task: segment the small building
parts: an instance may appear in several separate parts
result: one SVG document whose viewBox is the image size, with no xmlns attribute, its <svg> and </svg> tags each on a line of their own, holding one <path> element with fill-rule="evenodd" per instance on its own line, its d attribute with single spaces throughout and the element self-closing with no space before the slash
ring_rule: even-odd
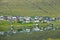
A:
<svg viewBox="0 0 60 40">
<path fill-rule="evenodd" d="M 37 24 L 35 24 L 33 28 L 33 31 L 40 31 L 39 25 Z"/>
<path fill-rule="evenodd" d="M 12 20 L 11 16 L 7 16 L 7 21 L 11 21 Z"/>
<path fill-rule="evenodd" d="M 25 32 L 25 29 L 21 28 L 20 29 L 19 27 L 18 32 L 23 33 L 21 32 Z"/>
<path fill-rule="evenodd" d="M 25 19 L 21 16 L 19 16 L 18 15 L 17 20 L 22 21 Z"/>
<path fill-rule="evenodd" d="M 53 21 L 55 21 L 55 18 L 52 18 Z"/>
<path fill-rule="evenodd" d="M 14 21 L 17 21 L 17 17 L 13 16 L 15 17 L 12 17 L 13 22 Z"/>
<path fill-rule="evenodd" d="M 39 19 L 39 16 L 35 16 L 34 19 Z"/>
<path fill-rule="evenodd" d="M 15 34 L 18 32 L 14 31 L 11 33 Z"/>
<path fill-rule="evenodd" d="M 37 27 L 33 28 L 33 31 L 39 31 L 41 30 Z"/>
<path fill-rule="evenodd" d="M 60 21 L 60 18 L 55 18 L 56 21 Z"/>
<path fill-rule="evenodd" d="M 24 23 L 24 17 L 20 16 L 18 18 L 17 16 L 17 21 L 20 23 Z"/>
<path fill-rule="evenodd" d="M 53 27 L 46 27 L 46 30 L 53 30 Z"/>
<path fill-rule="evenodd" d="M 50 21 L 44 20 L 42 20 L 41 23 L 50 23 Z"/>
<path fill-rule="evenodd" d="M 0 20 L 4 20 L 4 16 L 0 16 Z"/>
<path fill-rule="evenodd" d="M 42 15 L 41 17 L 40 15 L 39 20 L 42 21 L 43 19 Z"/>
<path fill-rule="evenodd" d="M 14 31 L 14 26 L 12 24 L 10 30 L 13 31 Z"/>
<path fill-rule="evenodd" d="M 52 21 L 52 18 L 47 16 L 43 18 L 43 20 Z"/>
<path fill-rule="evenodd" d="M 60 30 L 60 27 L 57 27 L 54 29 L 59 30 Z"/>
<path fill-rule="evenodd" d="M 4 20 L 8 20 L 8 17 L 7 19 L 8 16 L 4 16 Z"/>
<path fill-rule="evenodd" d="M 41 22 L 38 20 L 34 20 L 34 24 L 35 23 Z"/>
<path fill-rule="evenodd" d="M 27 29 L 24 31 L 29 32 L 30 32 L 30 29 Z"/>
<path fill-rule="evenodd" d="M 40 22 L 39 17 L 37 16 L 33 18 L 33 22 L 36 23 Z"/>
<path fill-rule="evenodd" d="M 22 22 L 26 23 L 30 23 L 31 21 L 31 17 L 24 17 L 24 21 Z"/>
<path fill-rule="evenodd" d="M 4 35 L 4 32 L 0 32 L 0 35 Z"/>
</svg>

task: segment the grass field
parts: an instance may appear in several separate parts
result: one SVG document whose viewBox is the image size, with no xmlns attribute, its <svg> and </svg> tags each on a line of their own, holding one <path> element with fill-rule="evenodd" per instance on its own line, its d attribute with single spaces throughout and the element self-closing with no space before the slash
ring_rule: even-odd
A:
<svg viewBox="0 0 60 40">
<path fill-rule="evenodd" d="M 18 23 L 17 21 L 13 22 L 11 22 L 4 20 L 5 21 L 0 21 L 0 31 L 6 31 L 10 30 L 11 26 L 12 25 L 13 25 L 15 30 L 19 29 L 20 28 L 32 28 L 33 27 L 35 23 L 25 23 L 21 24 L 23 23 Z M 60 22 L 56 21 L 52 21 L 54 22 L 47 23 L 43 23 L 39 22 L 38 25 L 39 23 L 39 27 L 47 27 L 52 23 L 54 27 L 60 27 Z"/>
<path fill-rule="evenodd" d="M 51 31 L 53 30 L 49 31 L 45 31 L 41 32 L 35 32 L 31 33 L 33 32 L 25 33 L 15 34 L 8 36 L 0 36 L 0 40 L 60 40 L 60 30 Z"/>
<path fill-rule="evenodd" d="M 44 0 L 46 1 L 42 0 L 12 0 L 14 1 L 10 0 L 0 0 L 0 15 L 12 15 L 16 16 L 14 15 L 27 16 L 45 16 L 56 17 L 60 17 L 60 0 Z"/>
<path fill-rule="evenodd" d="M 0 15 L 1 15 L 5 16 L 3 15 L 14 16 L 45 16 L 56 17 L 60 17 L 60 0 L 0 0 Z M 26 33 L 19 34 L 7 36 L 3 35 L 5 36 L 0 36 L 0 40 L 60 40 L 60 30 L 55 30 L 57 31 L 46 31 L 40 32 Z M 12 25 L 13 25 L 15 30 L 16 30 L 22 27 L 24 28 L 28 28 L 29 26 L 29 28 L 33 26 L 35 24 L 31 23 L 27 24 L 23 24 L 15 22 L 12 22 L 12 23 L 5 20 L 4 21 L 0 21 L 0 31 L 5 31 L 10 30 L 11 26 Z M 45 27 L 49 26 L 50 23 L 42 23 L 38 23 L 40 27 Z M 59 22 L 53 21 L 55 22 L 50 22 L 55 25 L 53 26 L 55 27 L 60 27 L 60 22 Z"/>
<path fill-rule="evenodd" d="M 46 1 L 42 0 L 0 0 L 0 15 L 6 15 L 19 16 L 45 16 L 56 17 L 60 17 L 60 0 L 44 0 Z M 10 27 L 11 23 L 6 21 L 0 21 L 0 29 L 2 32 L 6 27 L 6 29 L 7 31 Z M 13 25 L 18 27 L 19 25 L 19 27 L 22 26 L 32 26 L 34 24 L 21 24 L 16 22 L 14 23 L 13 24 Z M 58 24 L 58 28 L 60 26 L 60 22 L 52 22 L 56 28 L 57 26 Z M 40 26 L 43 27 L 41 26 L 46 26 L 48 24 L 39 23 Z M 2 29 L 3 29 L 3 30 L 2 30 Z"/>
</svg>

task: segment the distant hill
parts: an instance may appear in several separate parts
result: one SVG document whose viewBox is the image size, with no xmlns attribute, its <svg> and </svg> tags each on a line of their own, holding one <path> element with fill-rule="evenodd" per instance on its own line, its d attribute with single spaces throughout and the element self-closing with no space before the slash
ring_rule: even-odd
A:
<svg viewBox="0 0 60 40">
<path fill-rule="evenodd" d="M 60 0 L 0 0 L 0 15 L 15 15 L 28 16 L 47 16 L 56 17 L 60 17 Z"/>
</svg>

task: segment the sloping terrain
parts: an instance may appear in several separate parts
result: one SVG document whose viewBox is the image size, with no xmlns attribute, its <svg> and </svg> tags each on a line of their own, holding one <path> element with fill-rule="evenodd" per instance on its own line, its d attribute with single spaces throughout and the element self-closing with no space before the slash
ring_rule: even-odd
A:
<svg viewBox="0 0 60 40">
<path fill-rule="evenodd" d="M 49 16 L 56 17 L 60 17 L 60 0 L 0 0 L 0 15 L 15 15 L 28 16 Z"/>
<path fill-rule="evenodd" d="M 59 30 L 55 31 L 57 30 L 53 31 L 47 31 L 39 32 L 35 32 L 23 33 L 14 34 L 6 36 L 7 35 L 1 36 L 0 35 L 0 40 L 60 40 L 60 36 L 58 35 L 60 35 L 60 31 Z"/>
</svg>

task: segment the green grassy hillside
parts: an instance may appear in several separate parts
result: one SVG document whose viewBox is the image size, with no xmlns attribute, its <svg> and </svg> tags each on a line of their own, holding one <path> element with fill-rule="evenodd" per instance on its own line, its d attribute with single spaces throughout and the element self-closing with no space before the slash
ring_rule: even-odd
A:
<svg viewBox="0 0 60 40">
<path fill-rule="evenodd" d="M 28 16 L 47 16 L 56 17 L 60 17 L 60 0 L 0 0 L 0 15 L 15 15 Z"/>
<path fill-rule="evenodd" d="M 0 0 L 0 15 L 15 15 L 28 16 L 45 16 L 56 17 L 60 17 L 60 0 Z M 6 21 L 0 21 L 0 31 L 4 31 L 9 30 L 9 29 L 11 25 L 11 23 Z M 13 25 L 18 27 L 21 26 L 30 26 L 34 24 L 23 24 L 23 25 L 19 23 L 13 23 Z M 56 26 L 59 25 L 60 25 L 60 22 L 52 22 L 54 25 L 54 27 L 58 27 Z M 41 23 L 40 24 L 41 27 L 46 25 Z M 59 27 L 60 27 L 60 26 L 57 26 Z M 4 26 L 5 26 L 5 27 L 4 28 Z"/>
<path fill-rule="evenodd" d="M 17 34 L 13 34 L 9 36 L 3 35 L 5 36 L 0 36 L 0 40 L 60 40 L 60 31 L 58 30 L 56 31 L 46 31 L 40 32 L 36 32 L 24 33 Z"/>
</svg>

